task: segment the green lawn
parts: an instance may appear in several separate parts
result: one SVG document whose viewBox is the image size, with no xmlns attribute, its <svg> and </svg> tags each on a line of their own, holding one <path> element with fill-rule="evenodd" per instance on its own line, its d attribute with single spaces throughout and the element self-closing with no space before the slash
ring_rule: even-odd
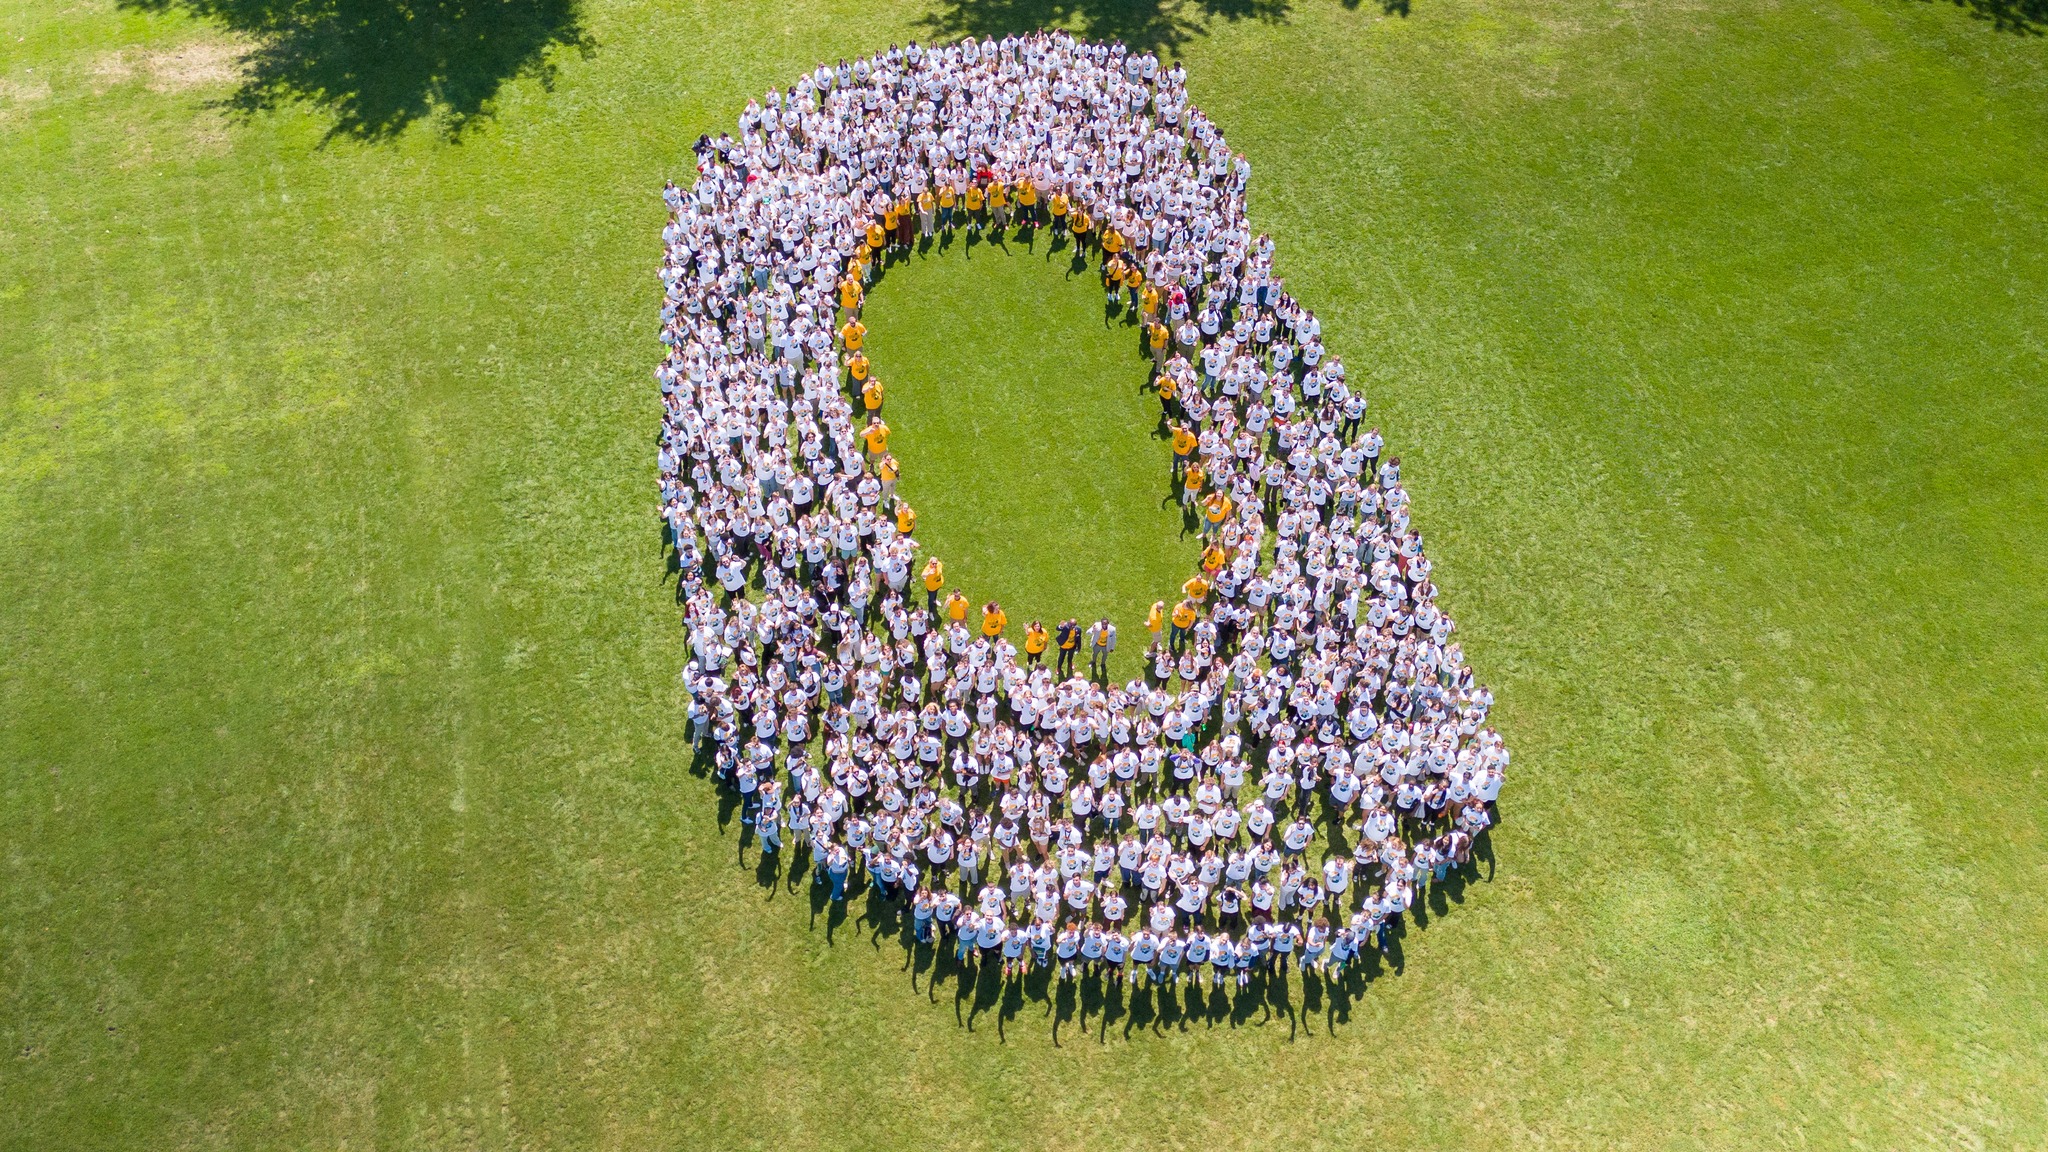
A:
<svg viewBox="0 0 2048 1152">
<path fill-rule="evenodd" d="M 679 745 L 682 642 L 653 512 L 659 190 L 693 140 L 802 68 L 942 27 L 1037 16 L 1032 0 L 657 5 L 590 0 L 552 88 L 519 78 L 454 142 L 428 122 L 366 144 L 317 107 L 224 120 L 232 47 L 188 15 L 0 0 L 0 1117 L 5 1148 L 542 1147 L 723 1148 L 2039 1148 L 2048 1138 L 2048 283 L 2048 43 L 1921 0 L 1733 0 L 1725 5 L 1419 0 L 1405 18 L 1368 3 L 1075 0 L 1042 11 L 1179 40 L 1197 100 L 1254 161 L 1253 207 L 1400 456 L 1446 600 L 1516 754 L 1491 876 L 1403 941 L 1403 964 L 1351 998 L 1292 999 L 1216 1020 L 1144 1010 L 1056 1020 L 1042 1000 L 980 1013 L 908 973 L 900 947 L 760 884 Z M 1129 333 L 1104 326 L 1094 283 L 1035 253 L 974 250 L 891 269 L 869 316 L 914 501 L 968 591 L 1034 615 L 1114 612 L 1127 630 L 1187 565 Z"/>
</svg>

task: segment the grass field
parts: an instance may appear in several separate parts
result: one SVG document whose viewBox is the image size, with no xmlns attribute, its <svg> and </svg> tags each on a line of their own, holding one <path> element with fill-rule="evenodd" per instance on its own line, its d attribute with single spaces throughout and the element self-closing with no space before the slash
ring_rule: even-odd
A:
<svg viewBox="0 0 2048 1152">
<path fill-rule="evenodd" d="M 1405 18 L 1370 3 L 907 3 L 588 3 L 576 25 L 523 25 L 498 56 L 556 60 L 553 83 L 408 73 L 400 59 L 346 103 L 227 119 L 235 46 L 216 23 L 170 12 L 0 0 L 0 1117 L 4 1148 L 565 1147 L 760 1148 L 2042 1148 L 2048 1135 L 2048 279 L 2048 41 L 1919 0 L 1733 0 L 1725 4 L 1417 0 Z M 1238 1017 L 1054 1017 L 1042 1001 L 967 1014 L 858 923 L 827 934 L 803 900 L 760 885 L 679 746 L 681 639 L 652 511 L 659 196 L 692 140 L 801 68 L 938 28 L 994 27 L 1047 14 L 1178 47 L 1196 99 L 1254 161 L 1253 209 L 1401 457 L 1445 597 L 1516 755 L 1491 877 L 1403 940 L 1403 964 L 1348 1000 L 1303 998 Z M 1127 632 L 1187 563 L 1128 335 L 1102 327 L 1099 295 L 1039 254 L 976 249 L 891 270 L 869 318 L 924 531 L 969 589 L 1027 615 L 1114 611 Z M 478 114 L 457 139 L 409 114 L 436 101 Z"/>
</svg>

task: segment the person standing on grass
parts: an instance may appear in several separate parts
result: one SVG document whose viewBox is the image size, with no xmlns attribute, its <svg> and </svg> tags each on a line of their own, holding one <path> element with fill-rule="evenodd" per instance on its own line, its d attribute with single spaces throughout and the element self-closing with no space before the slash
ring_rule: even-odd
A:
<svg viewBox="0 0 2048 1152">
<path fill-rule="evenodd" d="M 1049 641 L 1048 633 L 1040 621 L 1034 619 L 1027 626 L 1025 634 L 1024 651 L 1028 666 L 1039 666 Z"/>
<path fill-rule="evenodd" d="M 1089 627 L 1088 634 L 1091 655 L 1090 676 L 1107 678 L 1109 657 L 1116 647 L 1116 627 L 1108 618 L 1103 617 Z"/>
<path fill-rule="evenodd" d="M 1056 674 L 1063 680 L 1074 675 L 1075 654 L 1081 643 L 1082 631 L 1076 619 L 1069 618 L 1057 626 L 1055 640 L 1058 651 Z"/>
</svg>

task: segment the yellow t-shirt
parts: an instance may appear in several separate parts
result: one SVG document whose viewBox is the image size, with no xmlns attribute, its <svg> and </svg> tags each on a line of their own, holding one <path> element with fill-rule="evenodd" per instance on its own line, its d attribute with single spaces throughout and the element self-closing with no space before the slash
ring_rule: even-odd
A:
<svg viewBox="0 0 2048 1152">
<path fill-rule="evenodd" d="M 1049 210 L 1054 217 L 1064 217 L 1069 212 L 1069 200 L 1063 192 L 1055 192 L 1049 200 Z"/>
<path fill-rule="evenodd" d="M 1209 584 L 1200 575 L 1196 575 L 1183 585 L 1183 590 L 1188 597 L 1190 602 L 1198 602 L 1206 598 L 1210 588 Z"/>
<path fill-rule="evenodd" d="M 882 384 L 878 377 L 871 377 L 862 388 L 862 397 L 865 408 L 871 413 L 882 406 L 884 393 Z"/>
<path fill-rule="evenodd" d="M 931 212 L 936 206 L 936 199 L 930 189 L 919 194 L 917 201 L 918 208 L 922 212 Z"/>
<path fill-rule="evenodd" d="M 1006 207 L 1008 202 L 1007 191 L 1003 183 L 997 181 L 991 183 L 988 192 L 988 203 L 993 208 L 999 208 Z"/>
<path fill-rule="evenodd" d="M 899 221 L 900 211 L 898 207 L 892 204 L 885 209 L 881 228 L 885 233 L 895 230 Z"/>
<path fill-rule="evenodd" d="M 1198 614 L 1192 603 L 1184 600 L 1175 607 L 1172 613 L 1171 619 L 1174 626 L 1181 628 L 1191 627 L 1195 623 Z"/>
<path fill-rule="evenodd" d="M 849 359 L 848 363 L 849 373 L 855 381 L 862 382 L 868 379 L 869 373 L 869 362 L 863 353 L 856 351 Z"/>
<path fill-rule="evenodd" d="M 878 421 L 862 429 L 861 439 L 870 451 L 880 453 L 885 450 L 889 433 L 886 423 Z"/>
<path fill-rule="evenodd" d="M 938 207 L 949 208 L 953 207 L 956 201 L 956 195 L 954 189 L 949 185 L 940 187 L 937 198 Z"/>
<path fill-rule="evenodd" d="M 1114 228 L 1106 228 L 1103 233 L 1102 242 L 1105 251 L 1111 254 L 1120 253 L 1124 246 L 1124 240 L 1120 233 Z"/>
<path fill-rule="evenodd" d="M 839 289 L 841 306 L 850 309 L 858 307 L 862 298 L 863 290 L 859 281 L 855 276 L 848 276 L 840 282 Z"/>
<path fill-rule="evenodd" d="M 948 618 L 955 622 L 964 622 L 969 606 L 965 597 L 956 593 L 953 597 L 949 598 L 945 605 Z"/>
<path fill-rule="evenodd" d="M 1172 439 L 1173 452 L 1180 456 L 1186 456 L 1192 453 L 1198 444 L 1198 437 L 1190 430 L 1183 426 L 1175 428 Z M 1172 382 L 1171 376 L 1162 376 L 1162 387 Z"/>
<path fill-rule="evenodd" d="M 983 194 L 980 186 L 970 184 L 965 193 L 966 208 L 970 211 L 979 211 L 983 206 Z"/>
<path fill-rule="evenodd" d="M 1019 204 L 1026 207 L 1034 206 L 1038 199 L 1037 190 L 1031 181 L 1027 179 L 1020 183 L 1017 190 L 1016 197 Z"/>
<path fill-rule="evenodd" d="M 849 352 L 862 350 L 866 328 L 857 320 L 852 320 L 841 328 L 841 334 L 843 345 Z M 845 295 L 842 291 L 842 302 Z"/>
<path fill-rule="evenodd" d="M 929 592 L 936 592 L 944 585 L 944 571 L 942 562 L 934 558 L 925 566 L 923 578 L 925 588 Z"/>
<path fill-rule="evenodd" d="M 909 535 L 914 532 L 917 518 L 914 510 L 906 503 L 899 501 L 896 507 L 896 517 L 898 533 L 904 535 Z"/>
<path fill-rule="evenodd" d="M 1006 627 L 1007 621 L 1006 615 L 999 610 L 994 612 L 984 612 L 982 624 L 982 635 L 992 638 L 1000 635 Z"/>
<path fill-rule="evenodd" d="M 1042 654 L 1047 648 L 1049 638 L 1047 632 L 1041 627 L 1034 627 L 1027 630 L 1024 643 L 1024 649 L 1027 654 Z"/>
<path fill-rule="evenodd" d="M 879 249 L 884 246 L 886 239 L 886 233 L 882 224 L 871 222 L 866 228 L 867 246 L 874 249 Z M 893 219 L 889 224 L 893 228 Z"/>
</svg>

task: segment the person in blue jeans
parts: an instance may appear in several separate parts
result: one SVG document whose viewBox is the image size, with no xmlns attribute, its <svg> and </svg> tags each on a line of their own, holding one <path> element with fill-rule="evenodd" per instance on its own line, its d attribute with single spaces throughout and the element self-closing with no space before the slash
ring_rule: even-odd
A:
<svg viewBox="0 0 2048 1152">
<path fill-rule="evenodd" d="M 828 853 L 825 872 L 831 886 L 830 899 L 835 902 L 844 902 L 846 881 L 850 870 L 851 855 L 843 845 L 834 844 Z"/>
</svg>

